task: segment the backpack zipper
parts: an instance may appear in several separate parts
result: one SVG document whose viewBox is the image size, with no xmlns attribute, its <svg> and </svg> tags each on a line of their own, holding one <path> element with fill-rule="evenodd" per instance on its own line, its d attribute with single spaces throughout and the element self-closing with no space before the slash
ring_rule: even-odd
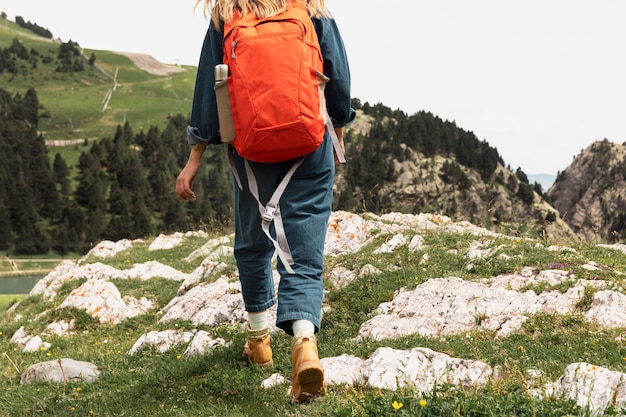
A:
<svg viewBox="0 0 626 417">
<path fill-rule="evenodd" d="M 302 25 L 302 24 L 299 20 L 291 18 L 286 19 L 270 20 L 260 23 L 260 24 L 276 22 L 280 22 L 291 21 L 297 24 Z M 235 48 L 238 42 L 238 40 L 234 40 L 232 43 L 231 48 L 231 59 L 236 59 Z M 228 32 L 230 33 L 226 36 L 229 37 L 232 35 L 232 32 Z"/>
</svg>

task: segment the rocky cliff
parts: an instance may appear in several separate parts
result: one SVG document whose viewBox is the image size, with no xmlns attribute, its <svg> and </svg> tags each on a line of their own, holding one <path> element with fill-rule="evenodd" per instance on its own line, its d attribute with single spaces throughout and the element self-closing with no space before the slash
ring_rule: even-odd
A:
<svg viewBox="0 0 626 417">
<path fill-rule="evenodd" d="M 559 174 L 553 186 L 548 190 L 547 194 L 553 205 L 559 212 L 561 217 L 577 235 L 586 240 L 601 240 L 614 241 L 622 239 L 626 233 L 626 142 L 620 145 L 606 140 L 595 142 L 581 152 L 565 170 Z"/>
</svg>

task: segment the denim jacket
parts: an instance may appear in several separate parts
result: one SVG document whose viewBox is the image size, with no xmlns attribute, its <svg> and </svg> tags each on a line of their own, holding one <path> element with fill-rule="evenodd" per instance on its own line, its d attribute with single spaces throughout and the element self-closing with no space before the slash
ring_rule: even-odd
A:
<svg viewBox="0 0 626 417">
<path fill-rule="evenodd" d="M 190 123 L 187 129 L 188 143 L 193 144 L 202 143 L 217 144 L 222 143 L 220 138 L 217 111 L 216 97 L 213 87 L 215 82 L 214 73 L 214 66 L 223 62 L 223 32 L 218 32 L 211 20 L 202 48 L 195 86 Z M 330 79 L 325 88 L 325 93 L 328 111 L 334 126 L 341 127 L 345 126 L 353 121 L 356 113 L 350 106 L 350 72 L 345 48 L 335 20 L 331 18 L 311 19 L 317 33 L 324 61 L 324 74 Z"/>
</svg>

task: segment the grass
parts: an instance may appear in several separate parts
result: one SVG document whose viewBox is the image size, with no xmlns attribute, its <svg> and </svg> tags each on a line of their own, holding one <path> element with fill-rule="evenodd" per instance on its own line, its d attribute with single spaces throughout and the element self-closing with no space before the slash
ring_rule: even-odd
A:
<svg viewBox="0 0 626 417">
<path fill-rule="evenodd" d="M 20 301 L 26 297 L 26 294 L 0 294 L 0 313 L 1 313 L 5 312 L 7 308 L 16 303 Z"/>
<path fill-rule="evenodd" d="M 531 266 L 537 271 L 550 268 L 570 270 L 579 278 L 608 280 L 619 288 L 624 278 L 618 272 L 626 270 L 626 260 L 620 252 L 572 242 L 575 252 L 545 250 L 551 242 L 522 239 L 497 238 L 484 244 L 499 249 L 491 256 L 473 261 L 469 270 L 462 256 L 477 239 L 470 235 L 426 232 L 422 234 L 428 246 L 418 255 L 402 248 L 391 254 L 374 254 L 373 250 L 384 238 L 353 255 L 328 259 L 328 268 L 339 264 L 356 270 L 369 263 L 383 271 L 382 275 L 361 277 L 343 289 L 328 288 L 325 304 L 332 309 L 325 315 L 318 341 L 321 354 L 327 357 L 348 353 L 365 358 L 382 345 L 398 349 L 425 347 L 457 357 L 480 360 L 499 367 L 501 378 L 481 387 L 440 386 L 428 394 L 406 387 L 394 392 L 362 386 L 330 386 L 326 396 L 310 404 L 294 406 L 289 402 L 286 383 L 266 390 L 260 384 L 274 372 L 290 376 L 289 337 L 277 333 L 272 342 L 275 366 L 268 370 L 251 366 L 240 356 L 246 337 L 241 326 L 199 327 L 232 343 L 202 357 L 180 358 L 185 346 L 163 353 L 147 349 L 131 357 L 127 352 L 140 336 L 149 331 L 169 328 L 196 329 L 191 323 L 159 324 L 157 311 L 175 296 L 179 284 L 156 278 L 148 281 L 112 280 L 122 294 L 153 299 L 158 306 L 147 314 L 127 320 L 116 326 L 102 325 L 83 311 L 73 309 L 57 310 L 57 306 L 71 290 L 78 287 L 84 280 L 67 282 L 54 302 L 43 302 L 40 296 L 24 298 L 18 309 L 20 320 L 0 315 L 0 416 L 52 416 L 63 415 L 108 416 L 337 416 L 591 416 L 590 412 L 563 398 L 540 398 L 530 395 L 529 388 L 540 388 L 540 382 L 530 382 L 529 369 L 541 370 L 542 383 L 556 380 L 570 363 L 582 361 L 626 373 L 626 347 L 619 330 L 607 330 L 583 320 L 582 311 L 589 305 L 581 304 L 581 313 L 561 315 L 541 313 L 530 317 L 520 330 L 507 337 L 496 339 L 491 331 L 479 331 L 442 337 L 407 336 L 396 340 L 353 340 L 362 322 L 370 318 L 379 304 L 390 300 L 399 288 L 412 288 L 429 279 L 452 276 L 473 280 L 519 271 L 523 266 Z M 37 362 L 68 357 L 96 363 L 101 371 L 100 378 L 92 384 L 81 383 L 20 385 L 19 378 L 25 368 Z M 200 260 L 191 265 L 181 260 L 204 243 L 205 239 L 190 236 L 181 246 L 171 250 L 148 251 L 149 239 L 114 257 L 105 259 L 87 259 L 86 262 L 101 262 L 123 269 L 138 263 L 155 260 L 190 273 Z M 35 334 L 42 331 L 48 322 L 75 319 L 78 328 L 72 336 L 48 338 L 52 346 L 48 351 L 24 353 L 8 339 L 22 325 Z M 582 266 L 592 259 L 601 266 L 600 271 L 589 271 Z M 617 415 L 619 410 L 608 408 L 605 415 Z M 231 259 L 228 271 L 235 271 Z M 427 253 L 429 262 L 420 262 Z M 498 257 L 505 252 L 510 258 Z"/>
</svg>

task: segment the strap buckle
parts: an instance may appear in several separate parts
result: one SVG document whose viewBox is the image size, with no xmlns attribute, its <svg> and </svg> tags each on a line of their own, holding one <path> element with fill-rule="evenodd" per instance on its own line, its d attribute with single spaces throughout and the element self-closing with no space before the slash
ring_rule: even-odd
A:
<svg viewBox="0 0 626 417">
<path fill-rule="evenodd" d="M 275 217 L 276 209 L 277 211 L 277 207 L 274 203 L 269 203 L 264 209 L 262 216 L 261 216 L 263 221 L 271 223 Z"/>
</svg>

